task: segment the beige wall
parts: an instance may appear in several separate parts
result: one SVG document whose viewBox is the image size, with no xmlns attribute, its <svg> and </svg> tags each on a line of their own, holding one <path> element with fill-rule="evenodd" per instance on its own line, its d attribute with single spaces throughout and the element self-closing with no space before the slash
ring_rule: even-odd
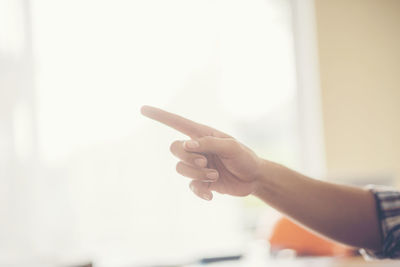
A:
<svg viewBox="0 0 400 267">
<path fill-rule="evenodd" d="M 322 94 L 323 113 L 328 173 L 335 174 L 340 173 L 367 174 L 394 173 L 400 183 L 400 0 L 315 0 Z"/>
</svg>

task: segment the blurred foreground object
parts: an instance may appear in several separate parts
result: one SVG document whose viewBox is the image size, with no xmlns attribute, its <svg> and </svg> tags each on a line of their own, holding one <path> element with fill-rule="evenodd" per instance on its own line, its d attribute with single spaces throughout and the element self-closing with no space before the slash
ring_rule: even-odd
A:
<svg viewBox="0 0 400 267">
<path fill-rule="evenodd" d="M 269 240 L 271 247 L 271 252 L 274 254 L 282 250 L 289 249 L 295 251 L 298 256 L 340 256 L 342 257 L 355 255 L 355 251 L 354 249 L 321 237 L 315 234 L 285 217 L 282 217 L 275 225 Z"/>
</svg>

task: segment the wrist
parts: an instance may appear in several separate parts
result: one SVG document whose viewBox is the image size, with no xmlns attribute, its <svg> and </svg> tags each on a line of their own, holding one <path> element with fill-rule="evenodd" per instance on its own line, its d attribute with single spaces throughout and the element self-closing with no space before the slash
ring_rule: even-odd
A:
<svg viewBox="0 0 400 267">
<path fill-rule="evenodd" d="M 256 177 L 257 177 L 254 182 L 254 188 L 252 194 L 253 195 L 259 198 L 263 195 L 265 194 L 265 192 L 270 190 L 279 175 L 278 176 L 279 171 L 282 167 L 282 166 L 274 162 L 263 159 L 261 159 L 261 161 L 259 169 Z"/>
</svg>

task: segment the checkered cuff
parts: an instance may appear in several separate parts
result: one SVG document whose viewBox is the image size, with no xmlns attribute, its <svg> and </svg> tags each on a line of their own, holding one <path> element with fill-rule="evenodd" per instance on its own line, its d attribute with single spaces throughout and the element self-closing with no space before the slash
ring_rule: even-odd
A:
<svg viewBox="0 0 400 267">
<path fill-rule="evenodd" d="M 376 200 L 377 212 L 379 217 L 382 235 L 383 239 L 383 243 L 382 247 L 380 251 L 374 251 L 363 249 L 361 252 L 365 257 L 370 258 L 400 258 L 400 191 L 393 188 L 380 186 L 369 185 L 367 188 L 374 194 Z"/>
</svg>

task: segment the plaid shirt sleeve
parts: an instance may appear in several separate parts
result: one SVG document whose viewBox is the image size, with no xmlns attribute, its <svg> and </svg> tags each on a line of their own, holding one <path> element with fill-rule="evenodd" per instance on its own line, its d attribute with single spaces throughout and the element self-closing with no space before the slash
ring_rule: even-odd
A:
<svg viewBox="0 0 400 267">
<path fill-rule="evenodd" d="M 379 217 L 383 242 L 382 249 L 379 251 L 373 251 L 365 249 L 361 250 L 361 254 L 368 258 L 400 258 L 400 191 L 394 189 L 389 187 L 377 186 L 370 185 L 367 187 L 374 195 L 376 200 L 377 212 Z"/>
</svg>

